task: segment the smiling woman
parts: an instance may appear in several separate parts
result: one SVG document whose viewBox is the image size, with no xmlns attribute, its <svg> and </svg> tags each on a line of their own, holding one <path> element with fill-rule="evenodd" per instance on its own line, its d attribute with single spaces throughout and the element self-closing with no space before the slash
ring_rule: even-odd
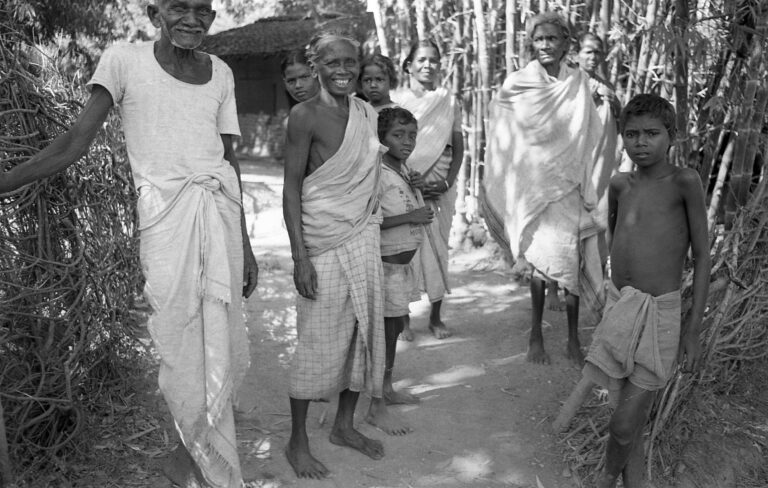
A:
<svg viewBox="0 0 768 488">
<path fill-rule="evenodd" d="M 332 34 L 324 34 L 319 36 L 311 42 L 308 52 L 308 56 L 313 71 L 317 76 L 322 87 L 332 96 L 344 96 L 350 94 L 354 88 L 354 83 L 359 74 L 359 43 L 348 37 Z"/>
</svg>

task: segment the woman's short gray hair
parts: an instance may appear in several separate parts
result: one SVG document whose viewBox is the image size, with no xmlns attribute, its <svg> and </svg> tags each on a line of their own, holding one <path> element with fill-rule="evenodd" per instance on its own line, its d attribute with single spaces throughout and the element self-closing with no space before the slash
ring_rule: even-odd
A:
<svg viewBox="0 0 768 488">
<path fill-rule="evenodd" d="M 548 11 L 536 15 L 530 18 L 527 23 L 526 29 L 525 50 L 531 60 L 536 56 L 533 49 L 533 36 L 537 28 L 544 24 L 550 24 L 560 29 L 563 37 L 569 45 L 571 43 L 570 34 L 570 29 L 568 21 L 559 13 L 552 11 Z"/>
<path fill-rule="evenodd" d="M 315 36 L 310 42 L 307 48 L 306 55 L 307 58 L 310 63 L 315 64 L 319 58 L 323 50 L 329 45 L 335 42 L 345 42 L 354 48 L 358 55 L 358 59 L 360 56 L 360 43 L 351 37 L 341 34 L 325 32 Z"/>
</svg>

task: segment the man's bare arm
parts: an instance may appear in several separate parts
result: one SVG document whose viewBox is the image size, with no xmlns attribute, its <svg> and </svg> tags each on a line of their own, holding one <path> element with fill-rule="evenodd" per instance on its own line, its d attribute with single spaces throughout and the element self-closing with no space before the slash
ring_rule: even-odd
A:
<svg viewBox="0 0 768 488">
<path fill-rule="evenodd" d="M 78 160 L 85 154 L 100 128 L 106 119 L 113 102 L 111 95 L 105 88 L 99 85 L 94 85 L 92 93 L 83 110 L 69 130 L 55 139 L 52 143 L 27 161 L 16 166 L 7 172 L 0 174 L 0 194 L 8 192 L 35 181 L 55 174 L 65 169 Z"/>
<path fill-rule="evenodd" d="M 243 297 L 248 298 L 257 286 L 258 278 L 258 266 L 252 250 L 246 224 L 244 209 L 241 205 L 241 227 L 243 247 L 244 262 L 243 279 Z M 232 146 L 232 135 L 228 134 L 220 134 L 224 148 L 224 157 L 233 167 L 237 176 L 241 195 L 241 203 L 242 205 L 242 187 L 241 172 L 238 160 Z"/>
<path fill-rule="evenodd" d="M 681 331 L 682 335 L 681 341 L 686 360 L 684 364 L 685 370 L 690 372 L 697 368 L 701 353 L 699 339 L 708 293 L 711 268 L 710 251 L 704 194 L 698 173 L 690 169 L 683 169 L 679 175 L 681 191 L 687 216 L 694 268 L 692 306 Z"/>
<path fill-rule="evenodd" d="M 614 233 L 617 220 L 618 202 L 617 200 L 618 196 L 618 189 L 619 185 L 618 176 L 611 178 L 608 191 L 608 228 L 607 239 L 608 249 L 610 250 L 612 240 Z"/>
<path fill-rule="evenodd" d="M 311 122 L 314 116 L 305 106 L 295 106 L 289 117 L 286 143 L 283 200 L 283 208 L 284 218 L 289 237 L 294 265 L 294 282 L 299 294 L 307 298 L 314 298 L 317 288 L 317 280 L 314 268 L 309 260 L 303 237 L 301 217 L 301 199 L 302 187 L 309 161 L 309 154 L 312 138 Z"/>
</svg>

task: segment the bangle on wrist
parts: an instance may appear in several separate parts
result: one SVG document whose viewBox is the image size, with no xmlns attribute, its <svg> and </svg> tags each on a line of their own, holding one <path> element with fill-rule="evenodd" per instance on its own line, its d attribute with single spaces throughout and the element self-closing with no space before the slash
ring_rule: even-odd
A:
<svg viewBox="0 0 768 488">
<path fill-rule="evenodd" d="M 448 191 L 450 187 L 447 181 L 448 180 L 444 180 L 445 186 L 445 191 Z"/>
</svg>

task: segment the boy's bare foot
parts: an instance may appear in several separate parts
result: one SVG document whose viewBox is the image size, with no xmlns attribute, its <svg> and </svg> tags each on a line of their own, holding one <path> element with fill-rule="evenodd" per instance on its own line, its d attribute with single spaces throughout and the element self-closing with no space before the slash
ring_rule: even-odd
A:
<svg viewBox="0 0 768 488">
<path fill-rule="evenodd" d="M 398 339 L 400 340 L 409 341 L 409 342 L 414 340 L 414 334 L 409 326 L 405 326 L 400 334 L 399 333 Z"/>
<path fill-rule="evenodd" d="M 202 474 L 184 445 L 180 443 L 172 453 L 168 457 L 162 467 L 163 475 L 171 481 L 174 486 L 189 487 L 205 486 Z"/>
<path fill-rule="evenodd" d="M 529 344 L 529 349 L 526 357 L 527 361 L 536 364 L 550 364 L 550 356 L 546 353 L 542 344 L 538 342 L 534 342 Z"/>
<path fill-rule="evenodd" d="M 375 460 L 381 459 L 384 455 L 384 450 L 383 445 L 380 441 L 366 437 L 353 428 L 345 429 L 334 427 L 330 434 L 329 438 L 330 442 L 336 445 L 349 447 L 362 453 Z"/>
<path fill-rule="evenodd" d="M 319 461 L 313 457 L 309 451 L 308 446 L 292 446 L 289 440 L 289 444 L 285 448 L 284 452 L 289 463 L 292 467 L 297 477 L 299 478 L 322 479 L 328 476 L 329 470 Z"/>
<path fill-rule="evenodd" d="M 387 405 L 410 404 L 416 404 L 420 403 L 420 398 L 407 392 L 401 390 L 401 391 L 390 390 L 384 392 L 384 400 Z"/>
<path fill-rule="evenodd" d="M 579 345 L 570 341 L 567 346 L 566 355 L 571 362 L 574 366 L 580 368 L 584 366 L 585 362 L 584 355 Z"/>
<path fill-rule="evenodd" d="M 384 403 L 384 399 L 374 399 L 373 398 L 365 421 L 390 435 L 404 435 L 412 432 L 412 428 L 395 415 L 391 413 Z"/>
<path fill-rule="evenodd" d="M 430 322 L 429 329 L 433 334 L 436 338 L 441 340 L 450 337 L 452 333 L 441 320 L 436 322 Z"/>
</svg>

